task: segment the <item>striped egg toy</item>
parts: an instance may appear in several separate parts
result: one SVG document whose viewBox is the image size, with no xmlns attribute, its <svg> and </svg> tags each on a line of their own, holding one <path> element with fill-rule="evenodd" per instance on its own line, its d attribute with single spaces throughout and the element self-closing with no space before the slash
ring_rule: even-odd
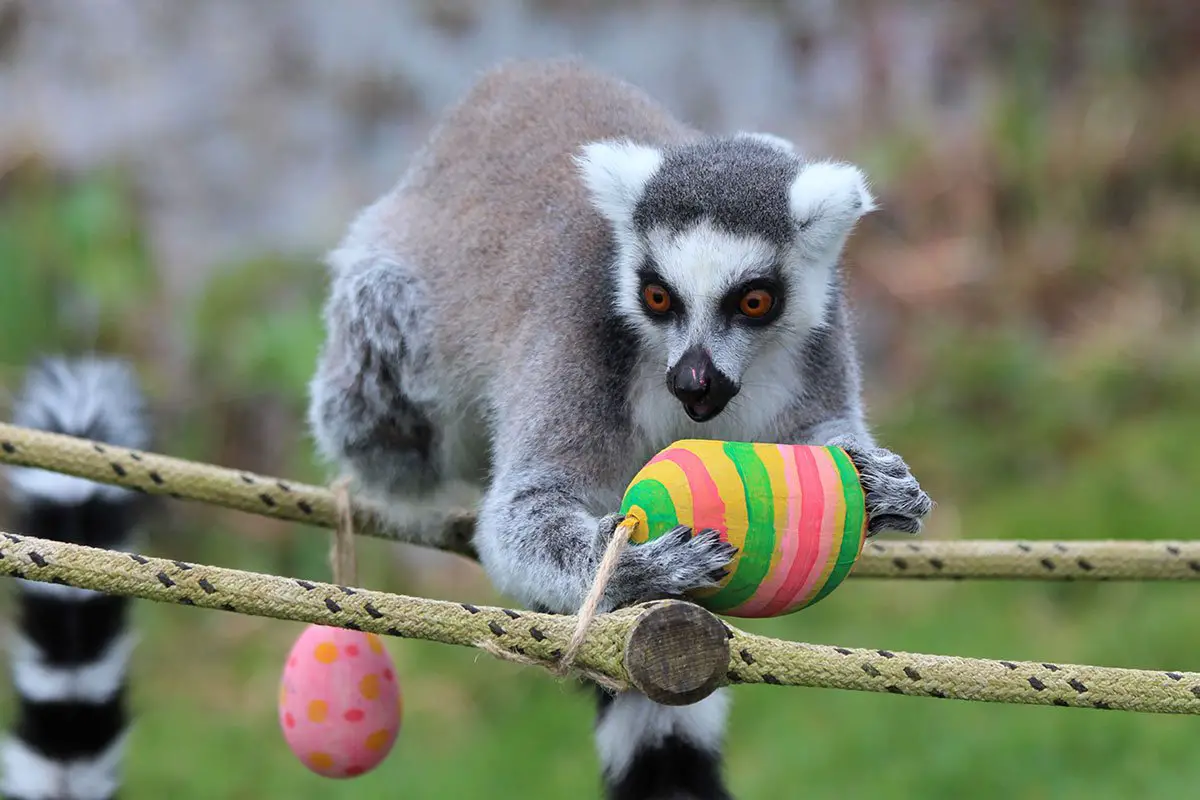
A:
<svg viewBox="0 0 1200 800">
<path fill-rule="evenodd" d="M 620 511 L 637 522 L 630 534 L 630 543 L 639 544 L 656 539 L 680 524 L 697 530 L 714 529 L 739 550 L 719 586 L 698 591 L 690 599 L 711 611 L 733 617 L 758 618 L 786 615 L 817 603 L 841 584 L 860 556 L 865 538 L 867 518 L 864 495 L 856 468 L 844 450 L 838 447 L 729 442 L 709 440 L 679 440 L 661 451 L 640 470 L 626 489 Z"/>
</svg>

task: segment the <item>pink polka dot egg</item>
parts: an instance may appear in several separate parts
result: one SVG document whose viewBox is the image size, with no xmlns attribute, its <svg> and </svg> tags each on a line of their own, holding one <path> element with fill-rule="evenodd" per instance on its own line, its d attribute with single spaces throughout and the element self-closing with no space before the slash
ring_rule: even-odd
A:
<svg viewBox="0 0 1200 800">
<path fill-rule="evenodd" d="M 316 774 L 331 778 L 348 778 L 366 773 L 377 766 L 389 754 L 400 729 L 403 699 L 390 656 L 377 634 L 309 624 L 293 645 L 283 671 L 279 699 L 279 720 L 286 743 L 300 761 Z"/>
</svg>

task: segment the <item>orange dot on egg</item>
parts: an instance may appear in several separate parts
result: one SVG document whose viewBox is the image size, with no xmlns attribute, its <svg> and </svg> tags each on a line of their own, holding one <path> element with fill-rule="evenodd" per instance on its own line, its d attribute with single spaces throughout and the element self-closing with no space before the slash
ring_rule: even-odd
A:
<svg viewBox="0 0 1200 800">
<path fill-rule="evenodd" d="M 321 752 L 315 752 L 309 755 L 309 762 L 314 769 L 321 770 L 330 770 L 333 766 L 333 757 L 327 753 Z"/>
<path fill-rule="evenodd" d="M 331 642 L 321 642 L 314 648 L 314 656 L 318 662 L 327 664 L 332 663 L 337 659 L 338 654 L 336 645 Z"/>
<path fill-rule="evenodd" d="M 351 722 L 359 722 L 363 720 L 366 714 L 360 709 L 350 709 L 344 713 L 345 720 Z"/>
<path fill-rule="evenodd" d="M 347 645 L 344 649 L 347 656 L 352 657 L 356 657 L 359 653 L 359 648 L 355 645 Z"/>
<path fill-rule="evenodd" d="M 378 635 L 369 633 L 366 636 L 368 644 L 373 653 L 377 654 L 381 654 L 384 648 Z"/>
<path fill-rule="evenodd" d="M 374 674 L 368 674 L 362 678 L 359 684 L 359 690 L 363 697 L 368 700 L 373 700 L 378 698 L 380 690 L 378 676 Z"/>
<path fill-rule="evenodd" d="M 390 735 L 387 730 L 381 729 L 367 735 L 365 742 L 365 746 L 371 750 L 382 750 L 388 743 Z"/>
<path fill-rule="evenodd" d="M 328 705 L 324 700 L 311 700 L 307 708 L 307 716 L 310 721 L 317 723 L 321 723 L 326 719 L 328 712 Z"/>
</svg>

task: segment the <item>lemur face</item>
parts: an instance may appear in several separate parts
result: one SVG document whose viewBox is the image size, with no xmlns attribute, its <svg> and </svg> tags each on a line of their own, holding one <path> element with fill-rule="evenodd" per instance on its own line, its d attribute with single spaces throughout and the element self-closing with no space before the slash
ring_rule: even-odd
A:
<svg viewBox="0 0 1200 800">
<path fill-rule="evenodd" d="M 750 364 L 778 347 L 799 350 L 807 334 L 825 320 L 836 262 L 853 223 L 874 206 L 861 173 L 854 166 L 824 162 L 804 163 L 785 140 L 758 134 L 741 134 L 732 137 L 712 138 L 665 150 L 625 142 L 589 144 L 578 159 L 595 207 L 610 222 L 616 242 L 616 312 L 639 332 L 644 348 L 663 364 L 664 384 L 692 420 L 703 422 L 715 418 L 740 391 Z"/>
<path fill-rule="evenodd" d="M 764 346 L 770 346 L 791 331 L 790 321 L 783 317 L 788 305 L 789 280 L 776 247 L 760 237 L 731 234 L 704 217 L 691 227 L 676 233 L 661 225 L 650 230 L 644 240 L 645 256 L 636 271 L 637 322 L 644 341 L 662 358 L 667 389 L 679 400 L 688 416 L 699 423 L 714 418 L 739 392 L 744 371 Z"/>
</svg>

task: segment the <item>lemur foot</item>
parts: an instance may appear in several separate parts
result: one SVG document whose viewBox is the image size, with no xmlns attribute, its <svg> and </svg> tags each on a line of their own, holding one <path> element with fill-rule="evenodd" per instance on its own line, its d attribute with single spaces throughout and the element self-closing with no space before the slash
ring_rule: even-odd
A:
<svg viewBox="0 0 1200 800">
<path fill-rule="evenodd" d="M 916 534 L 920 532 L 924 518 L 933 508 L 933 501 L 922 489 L 906 463 L 900 456 L 884 448 L 862 448 L 849 441 L 835 441 L 830 444 L 844 448 L 858 470 L 864 491 L 868 521 L 868 536 L 887 530 Z"/>
<path fill-rule="evenodd" d="M 705 529 L 693 535 L 692 528 L 680 525 L 652 541 L 626 547 L 607 588 L 604 605 L 609 609 L 663 597 L 681 597 L 693 590 L 717 585 L 726 575 L 726 567 L 737 552 L 736 548 L 723 540 L 717 530 Z M 623 515 L 613 514 L 602 518 L 598 527 L 596 543 L 597 565 Z"/>
</svg>

